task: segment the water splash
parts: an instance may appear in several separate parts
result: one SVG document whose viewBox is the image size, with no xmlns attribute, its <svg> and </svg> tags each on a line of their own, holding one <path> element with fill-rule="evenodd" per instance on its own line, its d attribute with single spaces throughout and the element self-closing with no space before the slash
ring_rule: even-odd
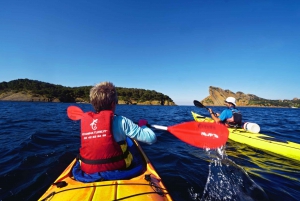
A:
<svg viewBox="0 0 300 201">
<path fill-rule="evenodd" d="M 244 169 L 233 162 L 232 160 L 228 159 L 227 155 L 225 151 L 225 146 L 213 150 L 207 149 L 205 150 L 210 158 L 209 170 L 209 174 L 207 180 L 202 197 L 201 198 L 199 193 L 195 193 L 193 188 L 189 189 L 190 196 L 193 200 L 204 201 L 265 201 L 269 200 L 266 194 L 262 188 L 253 181 Z"/>
</svg>

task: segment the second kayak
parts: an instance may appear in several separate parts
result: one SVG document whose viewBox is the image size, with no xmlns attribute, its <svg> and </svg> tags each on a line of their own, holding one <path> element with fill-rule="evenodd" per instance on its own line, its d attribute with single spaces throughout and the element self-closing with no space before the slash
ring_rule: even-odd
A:
<svg viewBox="0 0 300 201">
<path fill-rule="evenodd" d="M 245 130 L 244 129 L 228 128 L 229 132 L 229 139 L 233 140 L 233 141 L 248 145 L 259 149 L 269 151 L 289 158 L 300 161 L 300 144 L 288 141 L 284 141 L 264 134 L 256 133 L 252 133 Z M 211 118 L 200 115 L 192 111 L 191 112 L 193 117 L 195 121 L 200 122 L 215 122 Z"/>
</svg>

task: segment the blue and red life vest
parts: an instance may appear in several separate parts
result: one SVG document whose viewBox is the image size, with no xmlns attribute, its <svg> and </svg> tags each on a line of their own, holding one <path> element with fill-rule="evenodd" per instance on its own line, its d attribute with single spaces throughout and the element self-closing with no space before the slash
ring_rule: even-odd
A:
<svg viewBox="0 0 300 201">
<path fill-rule="evenodd" d="M 83 114 L 81 121 L 81 145 L 79 158 L 81 162 L 81 168 L 84 172 L 89 174 L 106 171 L 113 170 L 119 170 L 124 169 L 130 165 L 132 160 L 132 156 L 128 151 L 126 142 L 118 143 L 115 140 L 112 131 L 112 121 L 114 115 L 112 111 L 108 110 L 104 110 L 99 113 L 88 112 Z"/>
</svg>

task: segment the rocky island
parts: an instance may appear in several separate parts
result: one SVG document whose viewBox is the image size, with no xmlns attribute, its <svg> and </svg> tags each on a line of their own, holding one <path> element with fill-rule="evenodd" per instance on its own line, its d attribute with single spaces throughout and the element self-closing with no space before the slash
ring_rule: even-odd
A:
<svg viewBox="0 0 300 201">
<path fill-rule="evenodd" d="M 230 96 L 236 98 L 237 104 L 237 106 L 243 106 L 264 107 L 300 107 L 300 99 L 296 98 L 292 100 L 286 100 L 288 99 L 280 100 L 271 100 L 262 98 L 252 94 L 246 94 L 242 92 L 239 91 L 235 93 L 229 90 L 228 89 L 224 90 L 218 87 L 209 86 L 209 96 L 204 99 L 201 101 L 204 105 L 215 106 L 224 106 L 224 102 L 226 98 Z"/>
</svg>

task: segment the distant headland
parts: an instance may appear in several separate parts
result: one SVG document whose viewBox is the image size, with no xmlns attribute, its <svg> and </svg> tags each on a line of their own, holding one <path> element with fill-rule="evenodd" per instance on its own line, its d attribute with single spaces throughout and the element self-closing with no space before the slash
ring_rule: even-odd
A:
<svg viewBox="0 0 300 201">
<path fill-rule="evenodd" d="M 261 98 L 255 95 L 251 94 L 243 94 L 245 93 L 239 91 L 235 93 L 229 90 L 224 90 L 220 88 L 211 86 L 209 88 L 209 96 L 204 99 L 201 101 L 204 105 L 217 106 L 223 106 L 224 104 L 225 99 L 230 96 L 235 97 L 237 102 L 237 106 L 243 106 L 264 107 L 284 107 L 299 108 L 300 106 L 300 99 L 296 98 L 292 100 L 272 100 Z"/>
<path fill-rule="evenodd" d="M 0 101 L 20 101 L 43 102 L 67 102 L 71 103 L 76 102 L 85 103 L 89 103 L 89 91 L 92 86 L 72 87 L 66 87 L 61 85 L 57 85 L 40 81 L 27 79 L 19 79 L 6 82 L 0 82 Z M 132 88 L 128 88 L 116 87 L 119 99 L 118 104 L 139 105 L 176 105 L 170 97 L 164 94 L 151 90 L 140 89 Z"/>
</svg>

